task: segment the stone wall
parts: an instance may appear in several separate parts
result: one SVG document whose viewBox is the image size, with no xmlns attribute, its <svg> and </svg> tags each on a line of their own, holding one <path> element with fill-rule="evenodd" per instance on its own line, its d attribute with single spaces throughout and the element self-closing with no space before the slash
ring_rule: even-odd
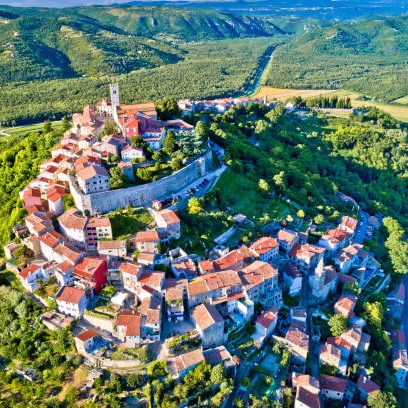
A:
<svg viewBox="0 0 408 408">
<path fill-rule="evenodd" d="M 211 171 L 212 163 L 212 152 L 209 148 L 204 154 L 197 158 L 185 167 L 169 176 L 147 184 L 120 189 L 94 193 L 86 195 L 82 193 L 71 176 L 69 182 L 70 190 L 75 202 L 76 207 L 82 211 L 88 210 L 92 213 L 105 213 L 128 206 L 135 207 L 150 206 L 153 199 L 161 200 L 170 196 L 176 193 L 207 173 Z"/>
</svg>

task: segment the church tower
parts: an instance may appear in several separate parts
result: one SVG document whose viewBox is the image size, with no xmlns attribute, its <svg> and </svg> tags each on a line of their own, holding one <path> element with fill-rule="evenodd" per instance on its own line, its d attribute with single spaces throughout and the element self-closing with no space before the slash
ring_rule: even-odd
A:
<svg viewBox="0 0 408 408">
<path fill-rule="evenodd" d="M 118 83 L 113 83 L 111 84 L 110 85 L 110 91 L 112 110 L 112 116 L 114 120 L 119 125 L 118 109 L 120 106 L 119 86 Z"/>
<path fill-rule="evenodd" d="M 119 86 L 118 84 L 119 83 L 112 83 L 114 84 L 110 84 L 110 94 L 112 107 L 116 107 L 116 108 L 120 106 Z"/>
</svg>

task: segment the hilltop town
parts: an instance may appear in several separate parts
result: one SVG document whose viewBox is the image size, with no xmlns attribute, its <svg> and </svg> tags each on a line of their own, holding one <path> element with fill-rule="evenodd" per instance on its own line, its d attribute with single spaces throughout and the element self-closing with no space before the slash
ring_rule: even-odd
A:
<svg viewBox="0 0 408 408">
<path fill-rule="evenodd" d="M 261 232 L 245 214 L 234 214 L 232 227 L 252 232 L 251 239 L 229 248 L 222 238 L 203 253 L 191 253 L 183 247 L 183 223 L 177 211 L 211 191 L 226 168 L 223 145 L 208 139 L 185 118 L 210 112 L 223 114 L 233 107 L 256 105 L 269 112 L 278 105 L 266 99 L 238 99 L 164 101 L 160 106 L 153 104 L 126 105 L 120 102 L 118 85 L 110 86 L 110 98 L 73 115 L 71 127 L 52 151 L 50 159 L 41 164 L 39 173 L 19 195 L 28 214 L 24 222 L 13 227 L 16 239 L 4 247 L 8 269 L 14 271 L 28 295 L 45 308 L 40 320 L 50 330 L 68 329 L 89 371 L 88 395 L 97 398 L 91 387 L 107 371 L 150 375 L 177 384 L 158 391 L 158 384 L 148 387 L 142 379 L 138 398 L 148 404 L 159 396 L 175 406 L 194 399 L 197 393 L 215 406 L 239 406 L 265 398 L 281 407 L 285 400 L 296 407 L 346 406 L 359 407 L 383 391 L 366 368 L 367 354 L 372 344 L 380 341 L 367 333 L 367 319 L 371 311 L 356 311 L 356 302 L 369 295 L 387 291 L 387 317 L 396 322 L 391 333 L 393 374 L 400 388 L 407 388 L 408 361 L 405 334 L 399 326 L 404 311 L 405 289 L 402 283 L 389 291 L 390 277 L 363 243 L 381 227 L 383 216 L 362 211 L 355 200 L 339 192 L 340 199 L 348 205 L 348 213 L 339 214 L 330 227 L 317 236 L 315 223 L 304 224 L 302 210 L 298 210 L 299 223 L 288 226 L 287 220 L 277 220 Z M 289 113 L 297 108 L 292 102 L 278 108 Z M 200 374 L 203 390 L 191 388 L 188 384 L 200 384 Z M 34 369 L 23 374 L 32 377 Z M 116 220 L 121 216 L 121 231 Z"/>
</svg>

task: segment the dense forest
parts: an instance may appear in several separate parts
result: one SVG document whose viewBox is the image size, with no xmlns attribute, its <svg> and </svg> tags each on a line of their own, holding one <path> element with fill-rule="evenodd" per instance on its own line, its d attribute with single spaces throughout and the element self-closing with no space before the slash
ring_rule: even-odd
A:
<svg viewBox="0 0 408 408">
<path fill-rule="evenodd" d="M 198 44 L 191 44 L 180 46 L 185 54 L 182 61 L 175 64 L 166 65 L 151 69 L 140 69 L 127 74 L 119 75 L 115 78 L 121 86 L 121 100 L 131 103 L 156 100 L 166 96 L 177 98 L 188 97 L 195 98 L 237 94 L 245 90 L 253 79 L 260 61 L 267 49 L 282 41 L 282 37 L 271 38 L 264 37 L 244 39 L 211 41 Z M 65 114 L 81 110 L 84 105 L 95 102 L 108 95 L 108 86 L 112 79 L 111 75 L 92 77 L 4 84 L 0 96 L 0 124 L 5 125 L 36 122 L 48 119 L 59 118 Z"/>
<path fill-rule="evenodd" d="M 225 14 L 208 10 L 171 9 L 156 7 L 90 7 L 70 9 L 12 9 L 0 7 L 0 83 L 9 82 L 39 80 L 126 73 L 142 68 L 151 68 L 180 61 L 184 54 L 177 44 L 195 41 L 271 36 L 287 33 L 271 21 L 254 17 Z"/>
<path fill-rule="evenodd" d="M 338 24 L 332 27 L 315 30 L 296 37 L 288 44 L 279 48 L 275 54 L 264 83 L 271 86 L 294 88 L 321 88 L 336 89 L 343 88 L 353 90 L 364 95 L 370 96 L 382 101 L 391 101 L 404 96 L 408 94 L 408 67 L 407 63 L 408 49 L 408 15 L 397 17 Z"/>
</svg>

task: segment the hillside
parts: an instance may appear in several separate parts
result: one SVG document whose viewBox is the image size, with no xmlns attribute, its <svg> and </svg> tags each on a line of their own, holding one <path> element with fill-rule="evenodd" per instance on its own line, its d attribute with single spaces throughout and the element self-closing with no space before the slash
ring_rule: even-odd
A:
<svg viewBox="0 0 408 408">
<path fill-rule="evenodd" d="M 297 88 L 346 88 L 383 101 L 390 101 L 408 95 L 408 15 L 405 16 L 339 24 L 333 27 L 315 30 L 296 37 L 288 44 L 278 49 L 264 83 L 271 86 Z"/>
<path fill-rule="evenodd" d="M 90 7 L 63 9 L 39 9 L 0 7 L 0 82 L 24 81 L 126 73 L 142 68 L 152 68 L 177 62 L 183 59 L 183 52 L 177 44 L 192 41 L 267 36 L 287 33 L 272 22 L 267 20 L 207 10 L 173 9 L 157 7 Z"/>
</svg>

